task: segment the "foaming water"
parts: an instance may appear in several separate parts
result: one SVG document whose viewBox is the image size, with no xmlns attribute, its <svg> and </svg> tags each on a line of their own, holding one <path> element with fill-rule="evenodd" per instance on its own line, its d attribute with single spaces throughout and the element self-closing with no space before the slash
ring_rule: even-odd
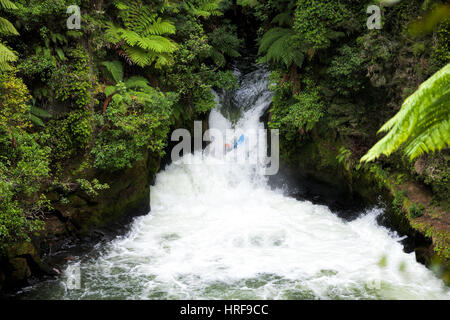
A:
<svg viewBox="0 0 450 320">
<path fill-rule="evenodd" d="M 378 225 L 375 218 L 383 212 L 377 208 L 362 212 L 359 218 L 349 222 L 340 219 L 325 206 L 315 205 L 307 201 L 298 201 L 270 188 L 265 177 L 258 174 L 255 165 L 232 162 L 233 150 L 223 160 L 200 153 L 188 155 L 159 173 L 151 193 L 152 210 L 148 215 L 137 218 L 126 236 L 118 238 L 104 247 L 98 248 L 95 255 L 87 256 L 71 264 L 63 279 L 47 283 L 29 293 L 28 297 L 63 299 L 450 299 L 450 294 L 441 281 L 422 265 L 416 262 L 414 255 L 405 253 L 397 235 Z M 222 130 L 236 128 L 235 138 L 246 130 L 264 128 L 259 118 L 270 103 L 270 93 L 267 89 L 267 76 L 265 70 L 258 70 L 242 77 L 241 88 L 224 100 L 225 94 L 217 96 L 218 107 L 210 113 L 210 127 Z M 223 103 L 234 100 L 245 105 L 238 121 L 233 122 L 224 117 Z M 73 290 L 67 289 L 66 280 L 75 267 L 81 269 L 81 288 Z M 246 149 L 236 149 L 237 153 L 255 152 L 256 145 L 251 145 Z"/>
</svg>

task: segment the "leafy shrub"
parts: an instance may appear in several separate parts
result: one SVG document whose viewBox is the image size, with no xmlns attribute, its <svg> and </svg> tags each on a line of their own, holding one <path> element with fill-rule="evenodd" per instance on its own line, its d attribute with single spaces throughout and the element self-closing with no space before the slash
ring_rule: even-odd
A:
<svg viewBox="0 0 450 320">
<path fill-rule="evenodd" d="M 273 129 L 280 129 L 283 136 L 288 140 L 293 140 L 311 130 L 321 118 L 324 113 L 324 106 L 319 93 L 319 89 L 311 82 L 306 85 L 304 90 L 298 94 L 294 95 L 289 99 L 285 99 L 290 96 L 290 86 L 286 85 L 274 88 L 275 90 L 271 112 L 272 116 L 268 126 Z"/>
<path fill-rule="evenodd" d="M 94 166 L 101 169 L 115 171 L 130 167 L 134 161 L 138 161 L 143 159 L 145 150 L 149 150 L 156 153 L 163 154 L 163 150 L 166 145 L 170 122 L 171 107 L 176 97 L 174 94 L 164 94 L 152 88 L 148 88 L 145 92 L 134 92 L 134 94 L 124 96 L 119 94 L 113 96 L 106 113 L 99 121 L 105 124 L 96 139 L 91 153 L 94 157 Z"/>
<path fill-rule="evenodd" d="M 411 217 L 412 218 L 416 218 L 420 217 L 425 213 L 424 210 L 425 209 L 423 205 L 421 204 L 417 205 L 414 203 L 410 206 L 409 211 L 409 213 Z"/>
</svg>

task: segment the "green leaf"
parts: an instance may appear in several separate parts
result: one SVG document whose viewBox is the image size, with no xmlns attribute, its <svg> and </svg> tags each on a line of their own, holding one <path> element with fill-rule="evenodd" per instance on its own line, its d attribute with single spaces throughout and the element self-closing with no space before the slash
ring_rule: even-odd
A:
<svg viewBox="0 0 450 320">
<path fill-rule="evenodd" d="M 0 18 L 0 34 L 7 35 L 19 35 L 18 31 L 16 29 L 13 24 L 6 19 L 1 17 Z"/>
<path fill-rule="evenodd" d="M 121 81 L 123 81 L 123 69 L 122 65 L 120 61 L 114 60 L 116 61 L 103 61 L 101 65 L 105 66 L 109 73 L 109 74 L 116 84 L 117 83 Z"/>
<path fill-rule="evenodd" d="M 404 145 L 405 152 L 411 160 L 422 154 L 436 151 L 448 147 L 450 143 L 450 64 L 448 64 L 432 76 L 419 87 L 418 90 L 405 100 L 400 110 L 396 115 L 383 125 L 379 132 L 389 132 L 380 141 L 373 146 L 361 160 L 368 162 L 374 160 L 383 154 L 388 156 Z"/>
</svg>

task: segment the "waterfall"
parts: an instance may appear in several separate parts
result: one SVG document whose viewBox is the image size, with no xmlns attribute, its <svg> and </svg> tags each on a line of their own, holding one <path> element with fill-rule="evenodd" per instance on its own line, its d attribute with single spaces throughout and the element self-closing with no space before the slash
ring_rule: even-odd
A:
<svg viewBox="0 0 450 320">
<path fill-rule="evenodd" d="M 240 152 L 249 157 L 258 146 L 250 143 L 225 154 L 222 159 L 203 151 L 187 155 L 158 174 L 151 192 L 152 211 L 147 215 L 135 219 L 128 234 L 96 249 L 95 253 L 70 263 L 65 276 L 57 281 L 49 282 L 29 294 L 34 298 L 73 299 L 432 299 L 450 299 L 450 294 L 440 279 L 424 266 L 416 262 L 414 253 L 405 253 L 398 235 L 377 224 L 376 217 L 384 212 L 380 208 L 367 209 L 354 221 L 345 221 L 332 212 L 328 207 L 294 199 L 270 187 L 266 177 L 257 170 L 261 164 L 242 163 L 233 160 Z M 230 92 L 217 92 L 217 108 L 211 111 L 209 121 L 210 127 L 224 132 L 233 128 L 236 132 L 226 140 L 232 144 L 242 133 L 265 128 L 259 118 L 270 105 L 271 93 L 268 89 L 268 75 L 263 68 L 246 74 L 234 73 L 239 77 L 240 88 Z M 80 289 L 67 288 L 67 278 L 72 276 L 75 263 L 81 278 Z"/>
</svg>

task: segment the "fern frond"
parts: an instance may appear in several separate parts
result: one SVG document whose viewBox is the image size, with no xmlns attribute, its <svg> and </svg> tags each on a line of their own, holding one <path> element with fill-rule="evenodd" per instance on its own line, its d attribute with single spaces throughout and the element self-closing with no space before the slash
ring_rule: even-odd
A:
<svg viewBox="0 0 450 320">
<path fill-rule="evenodd" d="M 103 61 L 101 64 L 106 67 L 106 68 L 109 73 L 109 74 L 116 84 L 117 83 L 123 80 L 123 69 L 122 65 L 120 61 L 114 60 L 116 61 Z"/>
<path fill-rule="evenodd" d="M 126 1 L 116 1 L 115 5 L 120 11 L 119 15 L 123 23 L 124 27 L 119 27 L 111 23 L 108 24 L 105 35 L 105 39 L 109 42 L 122 47 L 123 51 L 118 52 L 126 59 L 142 67 L 150 65 L 154 63 L 160 67 L 164 65 L 170 64 L 173 59 L 170 55 L 178 48 L 176 43 L 162 35 L 169 34 L 174 34 L 176 30 L 174 24 L 168 20 L 158 17 L 158 14 L 149 6 L 143 4 L 141 0 L 130 0 Z"/>
<path fill-rule="evenodd" d="M 0 8 L 8 9 L 9 10 L 13 10 L 17 9 L 17 7 L 12 1 L 8 0 L 0 0 Z"/>
<path fill-rule="evenodd" d="M 174 42 L 171 41 L 171 40 L 161 36 L 153 35 L 154 36 L 145 37 L 141 37 L 137 43 L 140 48 L 158 53 L 170 53 L 174 52 L 177 48 L 177 47 Z"/>
<path fill-rule="evenodd" d="M 172 65 L 174 62 L 173 56 L 171 54 L 163 53 L 164 54 L 159 54 L 156 59 L 155 66 L 158 69 L 160 69 L 168 65 Z"/>
<path fill-rule="evenodd" d="M 133 31 L 120 28 L 118 31 L 122 38 L 129 46 L 134 46 L 139 43 L 139 42 L 142 38 L 140 35 Z"/>
<path fill-rule="evenodd" d="M 124 49 L 129 58 L 137 65 L 141 67 L 143 67 L 151 64 L 154 60 L 155 59 L 154 54 L 152 54 L 145 50 L 141 48 L 137 47 L 124 46 Z"/>
<path fill-rule="evenodd" d="M 41 118 L 51 118 L 52 116 L 50 113 L 43 109 L 35 106 L 30 106 L 30 113 L 35 116 Z"/>
<path fill-rule="evenodd" d="M 361 160 L 367 162 L 371 161 L 377 158 L 382 154 L 388 156 L 398 149 L 400 146 L 405 145 L 405 152 L 411 160 L 425 152 L 433 152 L 450 146 L 450 132 L 449 128 L 450 114 L 450 64 L 448 64 L 432 76 L 419 87 L 418 90 L 405 100 L 400 110 L 396 115 L 383 125 L 379 132 L 389 132 L 380 141 L 373 146 Z"/>
<path fill-rule="evenodd" d="M 122 39 L 120 32 L 121 28 L 110 22 L 107 22 L 106 25 L 105 36 L 105 40 L 108 42 L 115 44 L 116 44 L 123 40 Z"/>
<path fill-rule="evenodd" d="M 0 34 L 7 35 L 19 35 L 18 31 L 16 29 L 11 22 L 8 21 L 8 20 L 1 17 L 0 18 Z"/>
<path fill-rule="evenodd" d="M 14 53 L 14 52 L 1 43 L 0 44 L 0 71 L 7 71 L 11 69 L 9 65 L 9 63 L 17 61 L 17 57 Z"/>
<path fill-rule="evenodd" d="M 43 109 L 35 106 L 34 105 L 30 105 L 32 106 L 29 106 L 29 113 L 28 115 L 30 120 L 34 125 L 43 127 L 44 125 L 42 118 L 50 118 L 52 117 L 50 113 Z"/>
<path fill-rule="evenodd" d="M 32 114 L 30 114 L 29 117 L 30 120 L 34 125 L 43 127 L 44 126 L 44 122 L 38 117 Z"/>
<path fill-rule="evenodd" d="M 160 18 L 159 17 L 156 21 L 144 29 L 143 34 L 146 35 L 156 35 L 171 34 L 175 34 L 176 30 L 176 29 L 173 23 L 167 20 L 164 20 Z"/>
<path fill-rule="evenodd" d="M 105 93 L 106 97 L 108 97 L 112 95 L 116 92 L 117 88 L 114 86 L 106 86 L 104 90 L 104 95 Z"/>
<path fill-rule="evenodd" d="M 220 67 L 224 67 L 226 63 L 226 59 L 224 55 L 217 50 L 213 48 L 212 48 L 210 52 L 210 56 L 216 65 Z"/>
<path fill-rule="evenodd" d="M 290 36 L 294 35 L 294 33 L 291 29 L 281 28 L 276 27 L 278 28 L 273 28 L 267 31 L 263 36 L 260 43 L 259 50 L 259 54 L 263 54 L 266 53 L 274 42 L 283 37 Z"/>
<path fill-rule="evenodd" d="M 219 16 L 223 14 L 219 9 L 220 8 L 220 4 L 223 0 L 199 0 L 195 1 L 187 1 L 186 3 L 191 13 L 196 16 L 201 17 L 207 18 L 211 16 Z"/>
<path fill-rule="evenodd" d="M 293 17 L 291 12 L 288 11 L 280 13 L 273 18 L 272 23 L 273 24 L 279 24 L 277 25 L 282 26 L 284 25 L 288 26 L 292 25 L 293 21 Z"/>
<path fill-rule="evenodd" d="M 304 55 L 302 51 L 294 46 L 293 39 L 295 33 L 292 29 L 278 28 L 273 28 L 266 32 L 261 40 L 259 50 L 259 54 L 266 54 L 259 60 L 264 63 L 270 62 L 281 63 L 288 67 L 289 67 L 294 63 L 298 66 L 303 65 Z"/>
<path fill-rule="evenodd" d="M 127 88 L 137 89 L 150 90 L 151 87 L 150 86 L 147 79 L 141 76 L 133 76 L 131 77 L 125 81 L 125 84 Z"/>
<path fill-rule="evenodd" d="M 131 8 L 126 4 L 121 2 L 120 2 L 115 2 L 114 5 L 117 9 L 122 10 L 127 10 Z"/>
</svg>

